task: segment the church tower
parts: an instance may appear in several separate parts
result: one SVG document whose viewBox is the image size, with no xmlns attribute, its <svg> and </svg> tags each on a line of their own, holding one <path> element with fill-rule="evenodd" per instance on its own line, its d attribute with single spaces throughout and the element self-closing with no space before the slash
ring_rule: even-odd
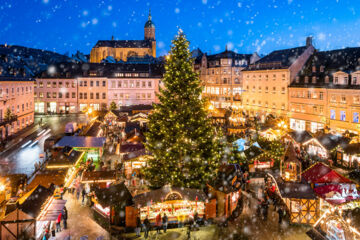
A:
<svg viewBox="0 0 360 240">
<path fill-rule="evenodd" d="M 155 41 L 155 26 L 153 22 L 152 21 L 151 10 L 149 10 L 149 13 L 148 20 L 145 24 L 144 29 L 144 39 L 146 40 L 150 40 Z"/>
</svg>

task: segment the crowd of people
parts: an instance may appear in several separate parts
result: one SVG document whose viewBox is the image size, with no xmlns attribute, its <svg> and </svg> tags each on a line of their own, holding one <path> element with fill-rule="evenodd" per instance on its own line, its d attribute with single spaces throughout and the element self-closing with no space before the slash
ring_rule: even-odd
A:
<svg viewBox="0 0 360 240">
<path fill-rule="evenodd" d="M 52 237 L 56 237 L 56 233 L 58 233 L 62 231 L 63 229 L 67 229 L 67 225 L 68 213 L 67 209 L 64 205 L 64 207 L 60 213 L 59 214 L 56 220 L 51 222 L 49 226 L 45 229 L 45 234 L 44 232 L 42 240 L 47 240 L 51 238 Z"/>
</svg>

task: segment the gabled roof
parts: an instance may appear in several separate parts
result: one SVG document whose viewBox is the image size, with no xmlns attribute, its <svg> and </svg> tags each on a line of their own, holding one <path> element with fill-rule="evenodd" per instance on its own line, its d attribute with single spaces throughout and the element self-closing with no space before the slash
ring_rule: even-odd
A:
<svg viewBox="0 0 360 240">
<path fill-rule="evenodd" d="M 250 160 L 264 153 L 264 150 L 253 145 L 251 146 L 244 151 L 244 153 L 247 159 Z"/>
<path fill-rule="evenodd" d="M 281 196 L 281 197 L 286 198 L 308 199 L 316 199 L 317 197 L 312 189 L 310 184 L 303 182 L 285 182 L 282 178 L 278 177 L 276 180 Z"/>
<path fill-rule="evenodd" d="M 344 153 L 352 155 L 359 154 L 360 154 L 360 143 L 355 143 L 351 144 L 348 144 L 343 147 Z"/>
<path fill-rule="evenodd" d="M 274 51 L 259 60 L 253 64 L 249 65 L 244 71 L 260 70 L 271 69 L 282 69 L 289 68 L 297 59 L 300 56 L 304 53 L 307 48 L 306 46 L 302 46 L 304 47 L 299 47 L 281 50 Z"/>
<path fill-rule="evenodd" d="M 63 153 L 62 149 L 58 152 L 54 152 L 47 164 L 47 167 L 51 166 L 66 165 L 70 165 L 68 166 L 75 164 L 76 162 L 80 157 L 83 153 L 84 152 L 77 151 L 73 149 L 67 154 Z"/>
<path fill-rule="evenodd" d="M 313 136 L 307 131 L 290 131 L 288 134 L 294 141 L 301 144 L 313 138 Z"/>
<path fill-rule="evenodd" d="M 40 185 L 36 187 L 31 191 L 27 194 L 26 194 L 20 199 L 19 200 L 19 209 L 20 209 L 25 213 L 26 213 L 35 218 L 38 216 L 41 211 L 41 207 L 47 199 L 49 197 L 52 195 L 52 191 L 51 191 L 47 188 Z"/>
<path fill-rule="evenodd" d="M 64 147 L 66 146 L 84 148 L 99 148 L 104 146 L 105 142 L 105 138 L 103 137 L 97 137 L 79 136 L 65 136 L 59 140 L 60 141 L 55 144 L 55 147 Z"/>
<path fill-rule="evenodd" d="M 336 172 L 326 165 L 322 163 L 318 162 L 310 167 L 302 173 L 302 178 L 308 182 L 311 183 L 352 183 L 352 181 L 344 177 Z"/>
<path fill-rule="evenodd" d="M 310 140 L 313 141 L 317 141 L 322 146 L 329 151 L 340 145 L 345 147 L 350 140 L 341 136 L 330 134 L 321 134 L 316 137 L 317 138 Z"/>
<path fill-rule="evenodd" d="M 99 204 L 103 207 L 107 207 L 111 206 L 116 205 L 123 207 L 128 206 L 132 204 L 132 196 L 131 194 L 123 182 L 120 183 L 115 185 L 112 185 L 108 188 L 103 188 L 95 187 L 94 190 L 97 199 Z"/>
<path fill-rule="evenodd" d="M 317 51 L 310 57 L 308 61 L 298 75 L 298 82 L 292 82 L 291 87 L 315 87 L 338 88 L 360 88 L 360 85 L 351 85 L 351 75 L 349 75 L 349 79 L 348 84 L 344 85 L 338 85 L 334 84 L 334 80 L 333 73 L 340 71 L 347 73 L 351 73 L 360 70 L 360 50 L 359 46 L 354 48 L 349 48 L 339 49 L 328 51 Z M 329 78 L 329 83 L 325 83 L 325 78 L 327 75 Z M 316 79 L 316 83 L 311 82 L 313 77 L 317 78 Z M 308 83 L 305 83 L 305 77 L 308 77 Z M 315 71 L 313 71 L 313 67 L 315 67 Z"/>
<path fill-rule="evenodd" d="M 151 41 L 147 40 L 99 40 L 94 47 L 95 48 L 103 47 L 122 48 L 151 48 L 152 46 L 152 45 Z"/>
<path fill-rule="evenodd" d="M 240 180 L 240 176 L 241 172 L 237 169 L 235 165 L 232 164 L 228 165 L 221 165 L 218 171 L 217 177 L 209 184 L 210 186 L 219 191 L 226 193 L 226 194 L 234 191 L 238 191 L 240 186 L 242 185 L 237 182 L 239 181 L 231 182 L 235 179 L 233 178 L 237 177 L 237 180 Z"/>
<path fill-rule="evenodd" d="M 142 143 L 125 143 L 120 145 L 120 153 L 126 153 L 138 151 L 146 148 L 145 147 Z"/>
<path fill-rule="evenodd" d="M 117 175 L 115 170 L 110 170 L 112 171 L 87 171 L 83 172 L 81 179 L 82 182 L 87 181 L 95 181 L 93 182 L 99 181 L 103 181 L 107 180 L 110 181 L 114 181 L 117 179 Z"/>
<path fill-rule="evenodd" d="M 298 154 L 296 153 L 295 148 L 292 142 L 290 142 L 284 154 L 283 161 L 286 162 L 298 162 L 298 163 L 300 162 L 298 158 Z"/>
</svg>

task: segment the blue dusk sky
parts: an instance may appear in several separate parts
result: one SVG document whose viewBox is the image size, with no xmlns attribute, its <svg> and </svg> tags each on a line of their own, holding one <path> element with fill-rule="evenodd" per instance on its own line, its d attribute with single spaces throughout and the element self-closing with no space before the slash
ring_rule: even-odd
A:
<svg viewBox="0 0 360 240">
<path fill-rule="evenodd" d="M 315 47 L 321 50 L 360 46 L 360 0 L 221 0 L 0 0 L 0 44 L 11 44 L 56 51 L 60 53 L 73 53 L 79 50 L 87 54 L 98 40 L 110 39 L 112 35 L 118 40 L 135 39 L 143 39 L 143 29 L 150 7 L 156 28 L 157 51 L 158 55 L 164 55 L 168 51 L 172 39 L 176 33 L 178 26 L 182 28 L 190 41 L 192 49 L 199 47 L 203 52 L 216 53 L 224 50 L 227 43 L 229 49 L 242 53 L 251 53 L 255 51 L 261 54 L 266 54 L 274 50 L 300 46 L 305 44 L 305 38 L 309 35 L 313 35 Z"/>
</svg>

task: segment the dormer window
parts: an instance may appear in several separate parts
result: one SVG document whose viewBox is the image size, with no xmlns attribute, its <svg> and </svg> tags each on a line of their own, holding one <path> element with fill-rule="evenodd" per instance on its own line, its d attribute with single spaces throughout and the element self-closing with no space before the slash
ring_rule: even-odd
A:
<svg viewBox="0 0 360 240">
<path fill-rule="evenodd" d="M 325 79 L 325 83 L 329 83 L 329 76 L 326 76 Z"/>
<path fill-rule="evenodd" d="M 316 82 L 316 77 L 314 75 L 312 78 L 312 83 L 315 84 Z"/>
<path fill-rule="evenodd" d="M 339 81 L 338 77 L 335 77 L 334 80 L 334 84 L 338 84 L 339 82 Z"/>
<path fill-rule="evenodd" d="M 296 78 L 296 83 L 300 83 L 299 82 L 300 79 L 298 75 Z"/>
<path fill-rule="evenodd" d="M 305 76 L 305 83 L 308 83 L 309 81 L 309 77 L 307 76 Z"/>
<path fill-rule="evenodd" d="M 352 83 L 353 85 L 357 85 L 357 78 L 355 75 L 352 79 Z"/>
<path fill-rule="evenodd" d="M 344 84 L 347 85 L 348 83 L 348 77 L 346 75 L 344 78 Z"/>
<path fill-rule="evenodd" d="M 312 66 L 312 72 L 315 73 L 316 71 L 316 66 Z"/>
<path fill-rule="evenodd" d="M 320 66 L 320 72 L 324 72 L 324 66 Z"/>
</svg>

